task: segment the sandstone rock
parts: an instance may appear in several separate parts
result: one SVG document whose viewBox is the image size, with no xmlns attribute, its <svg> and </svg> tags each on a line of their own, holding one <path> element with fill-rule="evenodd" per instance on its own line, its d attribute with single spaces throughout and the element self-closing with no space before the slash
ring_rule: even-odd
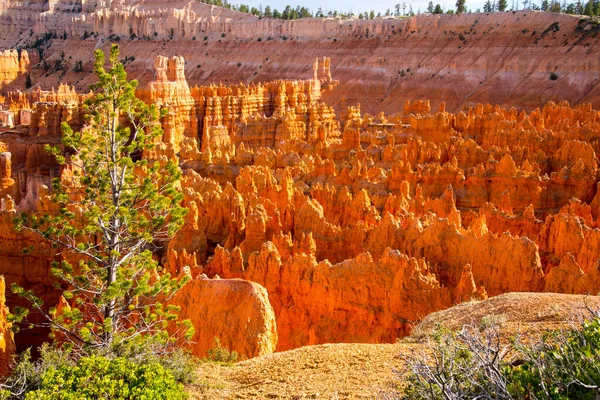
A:
<svg viewBox="0 0 600 400">
<path fill-rule="evenodd" d="M 309 254 L 301 253 L 282 261 L 276 247 L 268 241 L 259 251 L 251 254 L 243 271 L 232 267 L 233 259 L 226 250 L 219 251 L 206 267 L 210 274 L 238 276 L 263 284 L 269 292 L 273 303 L 278 326 L 279 338 L 278 351 L 310 344 L 328 343 L 332 341 L 389 342 L 406 333 L 410 328 L 410 324 L 418 315 L 448 306 L 451 302 L 449 291 L 440 286 L 424 260 L 410 258 L 397 251 L 387 249 L 379 261 L 374 261 L 369 253 L 364 253 L 355 258 L 333 265 L 327 261 L 318 262 Z"/>
<path fill-rule="evenodd" d="M 13 360 L 12 359 L 16 351 L 12 331 L 10 325 L 6 320 L 9 311 L 5 305 L 5 279 L 0 275 L 0 376 L 5 376 L 10 373 L 10 366 Z"/>
<path fill-rule="evenodd" d="M 265 288 L 256 283 L 237 279 L 208 279 L 199 275 L 185 286 L 175 296 L 173 303 L 181 307 L 179 314 L 182 319 L 190 319 L 195 329 L 195 333 L 188 346 L 194 355 L 201 357 L 206 356 L 206 351 L 214 347 L 214 340 L 219 339 L 221 344 L 231 351 L 236 351 L 240 356 L 249 358 L 274 352 L 278 341 L 276 319 Z"/>
<path fill-rule="evenodd" d="M 338 118 L 328 97 L 337 87 L 330 74 L 345 69 L 320 55 L 308 70 L 293 79 L 190 87 L 188 81 L 205 69 L 190 70 L 182 57 L 155 57 L 155 75 L 138 90 L 140 98 L 169 109 L 162 122 L 165 133 L 148 158 L 178 161 L 183 171 L 182 187 L 187 214 L 184 226 L 156 256 L 175 275 L 191 274 L 195 278 L 177 299 L 200 332 L 194 352 L 202 356 L 217 336 L 226 346 L 249 356 L 316 343 L 348 341 L 380 342 L 393 341 L 427 313 L 460 302 L 513 291 L 597 292 L 600 288 L 600 235 L 597 155 L 600 151 L 600 114 L 590 106 L 551 102 L 531 111 L 480 103 L 454 113 L 450 102 L 435 108 L 436 101 L 408 101 L 400 114 L 365 113 L 366 106 L 347 104 Z M 8 280 L 39 290 L 50 305 L 59 303 L 48 269 L 51 253 L 38 238 L 14 232 L 11 222 L 15 212 L 53 210 L 46 197 L 52 178 L 72 179 L 74 171 L 60 167 L 44 150 L 45 145 L 60 143 L 60 124 L 65 121 L 77 129 L 84 123 L 82 104 L 87 96 L 64 84 L 55 90 L 10 91 L 1 101 L 14 120 L 14 128 L 0 128 L 4 144 L 0 144 L 0 271 Z M 130 23 L 113 20 L 118 14 L 145 22 L 151 14 L 128 14 L 138 6 L 127 4 L 102 10 L 86 5 L 97 30 L 117 25 L 120 33 Z M 195 17 L 196 4 L 185 11 L 156 11 L 153 18 L 174 17 L 156 28 L 159 37 L 172 28 L 178 38 L 198 29 L 178 17 Z M 203 307 L 212 292 L 222 297 L 227 323 L 219 322 L 212 310 Z M 391 35 L 389 22 L 358 22 Z M 212 26 L 233 27 L 231 34 L 243 34 L 216 14 Z M 526 20 L 541 24 L 549 17 L 526 13 Z M 22 248 L 34 244 L 41 252 L 23 257 Z M 89 23 L 76 19 L 74 32 Z M 57 20 L 63 7 L 52 5 Z M 152 29 L 144 22 L 135 32 Z M 202 275 L 226 278 L 203 281 Z M 10 306 L 18 301 L 8 294 Z M 195 56 L 186 52 L 187 62 Z"/>
<path fill-rule="evenodd" d="M 24 76 L 29 70 L 30 64 L 28 52 L 25 49 L 20 52 L 16 50 L 6 50 L 4 51 L 0 51 L 0 89 L 3 89 L 5 86 L 13 84 L 17 79 L 22 78 L 21 81 L 24 82 Z"/>
</svg>

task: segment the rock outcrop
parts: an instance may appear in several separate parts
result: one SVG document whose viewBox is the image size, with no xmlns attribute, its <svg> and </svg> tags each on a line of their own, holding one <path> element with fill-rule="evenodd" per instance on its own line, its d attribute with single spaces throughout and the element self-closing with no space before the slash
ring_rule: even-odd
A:
<svg viewBox="0 0 600 400">
<path fill-rule="evenodd" d="M 3 51 L 0 51 L 0 90 L 11 85 L 21 77 L 21 83 L 24 83 L 24 76 L 28 73 L 30 66 L 30 62 L 28 53 L 25 49 L 20 52 L 14 50 L 7 50 Z"/>
<path fill-rule="evenodd" d="M 183 319 L 189 319 L 195 329 L 195 333 L 188 346 L 193 354 L 199 357 L 206 356 L 206 351 L 214 347 L 216 338 L 227 349 L 237 352 L 241 357 L 248 358 L 269 354 L 275 351 L 277 344 L 277 326 L 274 312 L 269 300 L 267 290 L 257 283 L 236 279 L 209 279 L 204 275 L 199 275 L 182 289 L 172 301 L 182 308 L 178 315 Z"/>
<path fill-rule="evenodd" d="M 228 276 L 237 276 L 265 285 L 274 306 L 280 339 L 277 350 L 287 350 L 305 345 L 335 342 L 389 342 L 406 334 L 417 317 L 452 305 L 449 290 L 441 286 L 425 261 L 421 259 L 410 258 L 397 251 L 387 249 L 377 262 L 367 252 L 333 266 L 328 260 L 317 262 L 313 255 L 301 252 L 283 261 L 275 244 L 266 241 L 258 251 L 251 253 L 246 266 L 241 257 L 239 248 L 234 248 L 231 253 L 221 247 L 217 249 L 215 255 L 205 268 L 206 273 Z"/>
<path fill-rule="evenodd" d="M 8 310 L 5 304 L 5 279 L 0 275 L 0 376 L 6 376 L 10 371 L 10 367 L 13 361 L 13 357 L 15 354 L 15 346 L 12 331 L 10 325 L 7 321 Z"/>
</svg>

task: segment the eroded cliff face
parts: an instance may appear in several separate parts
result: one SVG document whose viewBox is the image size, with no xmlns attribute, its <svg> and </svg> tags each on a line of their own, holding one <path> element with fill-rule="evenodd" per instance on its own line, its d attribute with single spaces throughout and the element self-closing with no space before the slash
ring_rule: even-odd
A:
<svg viewBox="0 0 600 400">
<path fill-rule="evenodd" d="M 183 56 L 188 61 L 188 80 L 193 85 L 269 82 L 278 79 L 310 79 L 312 62 L 316 57 L 330 56 L 332 73 L 343 83 L 324 95 L 327 103 L 338 111 L 360 104 L 363 110 L 374 114 L 383 111 L 390 114 L 400 109 L 405 100 L 430 98 L 435 110 L 442 101 L 451 112 L 480 103 L 502 104 L 531 110 L 549 101 L 569 100 L 571 104 L 589 103 L 600 107 L 600 94 L 596 81 L 600 68 L 597 53 L 599 27 L 580 17 L 529 11 L 500 13 L 447 15 L 419 15 L 411 18 L 367 20 L 306 19 L 291 21 L 263 19 L 190 0 L 115 1 L 72 2 L 12 1 L 0 5 L 0 26 L 5 34 L 0 39 L 0 49 L 26 48 L 32 60 L 32 83 L 48 90 L 62 83 L 74 85 L 83 92 L 93 80 L 91 54 L 98 46 L 107 48 L 110 42 L 119 42 L 131 75 L 145 84 L 154 78 L 150 66 L 158 54 Z"/>
<path fill-rule="evenodd" d="M 566 293 L 597 293 L 600 289 L 600 195 L 598 191 L 598 158 L 600 138 L 600 113 L 588 104 L 548 103 L 531 111 L 481 104 L 449 113 L 444 102 L 435 109 L 430 101 L 407 101 L 395 113 L 370 115 L 358 106 L 349 106 L 339 115 L 323 96 L 345 83 L 332 80 L 331 58 L 316 58 L 308 80 L 281 80 L 260 84 L 189 86 L 183 57 L 156 58 L 154 78 L 138 90 L 139 97 L 167 108 L 162 141 L 150 156 L 164 155 L 178 159 L 183 172 L 184 205 L 189 209 L 184 226 L 166 246 L 161 262 L 174 274 L 190 274 L 193 279 L 176 301 L 196 324 L 194 351 L 201 356 L 217 337 L 242 354 L 249 356 L 325 342 L 388 342 L 406 334 L 414 322 L 432 312 L 465 301 L 516 291 L 548 291 Z M 51 178 L 62 173 L 43 149 L 45 143 L 59 143 L 61 121 L 81 127 L 83 95 L 64 85 L 56 91 L 9 92 L 4 105 L 22 124 L 12 129 L 3 128 L 0 167 L 2 215 L 0 274 L 54 296 L 47 267 L 51 254 L 42 252 L 22 257 L 21 248 L 40 239 L 19 235 L 10 229 L 14 212 L 49 209 L 45 195 Z M 213 308 L 213 298 L 223 299 Z M 19 258 L 21 266 L 9 261 Z"/>
<path fill-rule="evenodd" d="M 5 283 L 4 278 L 0 275 L 0 376 L 4 376 L 8 374 L 10 370 L 9 368 L 13 360 L 12 359 L 16 352 L 13 336 L 10 325 L 7 321 L 8 309 L 5 304 Z"/>
</svg>

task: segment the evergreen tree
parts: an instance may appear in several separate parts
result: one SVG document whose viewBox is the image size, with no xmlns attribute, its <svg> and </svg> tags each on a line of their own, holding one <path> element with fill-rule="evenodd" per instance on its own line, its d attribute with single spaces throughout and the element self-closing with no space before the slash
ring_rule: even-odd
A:
<svg viewBox="0 0 600 400">
<path fill-rule="evenodd" d="M 483 11 L 487 13 L 490 12 L 494 11 L 493 10 L 492 4 L 490 0 L 487 0 L 484 4 Z"/>
<path fill-rule="evenodd" d="M 427 8 L 427 12 L 433 14 L 435 10 L 434 5 L 432 1 L 430 1 Z"/>
<path fill-rule="evenodd" d="M 466 0 L 457 0 L 456 3 L 456 12 L 459 13 L 464 13 L 466 10 Z"/>
<path fill-rule="evenodd" d="M 594 15 L 594 0 L 588 0 L 588 1 L 585 6 L 584 13 L 585 15 L 592 16 Z"/>
<path fill-rule="evenodd" d="M 74 132 L 66 122 L 62 123 L 63 143 L 69 154 L 64 155 L 56 148 L 48 148 L 67 174 L 53 180 L 51 199 L 53 212 L 42 212 L 31 215 L 23 213 L 15 220 L 17 228 L 38 234 L 51 245 L 60 261 L 52 262 L 51 271 L 64 289 L 63 296 L 71 305 L 59 311 L 45 308 L 41 299 L 31 291 L 13 285 L 14 292 L 30 301 L 34 310 L 42 315 L 45 321 L 43 326 L 49 327 L 60 340 L 81 355 L 100 349 L 107 350 L 120 343 L 156 339 L 167 345 L 170 340 L 165 328 L 167 321 L 175 319 L 177 307 L 163 306 L 185 282 L 162 271 L 151 250 L 161 241 L 167 240 L 181 227 L 186 210 L 181 206 L 182 196 L 179 188 L 180 170 L 174 161 L 154 162 L 143 156 L 163 135 L 159 120 L 161 114 L 156 107 L 147 105 L 134 96 L 138 81 L 128 81 L 123 64 L 118 61 L 119 47 L 113 44 L 109 59 L 109 70 L 104 69 L 105 60 L 103 52 L 96 49 L 94 69 L 99 81 L 90 87 L 94 95 L 85 102 L 86 123 L 80 132 Z M 15 308 L 15 317 L 17 321 L 27 316 L 28 310 Z"/>
<path fill-rule="evenodd" d="M 562 9 L 561 8 L 561 4 L 557 1 L 552 1 L 552 3 L 550 7 L 550 11 L 556 13 L 560 13 Z"/>
<path fill-rule="evenodd" d="M 272 18 L 273 16 L 273 12 L 272 14 L 271 8 L 270 6 L 266 6 L 264 10 L 264 17 L 268 18 Z"/>
<path fill-rule="evenodd" d="M 440 4 L 436 4 L 435 8 L 433 13 L 436 14 L 443 14 L 443 10 Z"/>
<path fill-rule="evenodd" d="M 498 11 L 502 12 L 506 11 L 506 10 L 508 6 L 507 0 L 499 0 L 498 3 Z"/>
</svg>

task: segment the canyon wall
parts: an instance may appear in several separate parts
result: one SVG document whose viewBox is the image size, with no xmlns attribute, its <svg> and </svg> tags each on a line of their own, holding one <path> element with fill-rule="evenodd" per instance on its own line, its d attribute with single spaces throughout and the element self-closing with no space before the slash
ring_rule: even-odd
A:
<svg viewBox="0 0 600 400">
<path fill-rule="evenodd" d="M 6 1 L 0 7 L 0 25 L 5 33 L 0 39 L 0 49 L 26 49 L 31 57 L 31 82 L 45 90 L 64 84 L 73 85 L 83 92 L 92 81 L 92 51 L 98 47 L 108 48 L 111 42 L 120 44 L 130 74 L 144 84 L 153 80 L 152 65 L 157 55 L 183 56 L 188 64 L 188 80 L 191 85 L 229 84 L 242 82 L 247 85 L 279 79 L 311 79 L 312 60 L 326 56 L 331 57 L 331 71 L 342 83 L 323 94 L 324 100 L 338 112 L 359 104 L 363 110 L 374 114 L 383 111 L 389 114 L 401 111 L 404 101 L 430 98 L 435 110 L 444 101 L 449 111 L 459 111 L 462 106 L 474 106 L 478 103 L 502 104 L 531 110 L 550 101 L 568 101 L 574 105 L 585 103 L 600 106 L 598 83 L 600 67 L 596 54 L 599 27 L 588 20 L 575 16 L 529 11 L 448 15 L 418 15 L 410 18 L 365 20 L 305 19 L 290 21 L 266 19 L 192 1 L 116 1 L 72 2 Z"/>
<path fill-rule="evenodd" d="M 414 323 L 430 313 L 462 302 L 515 291 L 545 291 L 567 293 L 597 293 L 600 289 L 600 199 L 597 155 L 600 151 L 600 113 L 589 104 L 548 103 L 531 111 L 482 103 L 450 113 L 446 105 L 424 100 L 403 102 L 402 112 L 369 114 L 360 106 L 348 106 L 338 114 L 326 98 L 341 85 L 329 58 L 315 58 L 306 79 L 230 85 L 189 86 L 185 58 L 157 56 L 153 62 L 153 77 L 138 89 L 138 97 L 166 109 L 163 140 L 154 151 L 178 159 L 183 175 L 184 204 L 189 210 L 184 225 L 164 249 L 161 261 L 172 274 L 189 274 L 193 279 L 175 301 L 197 327 L 192 350 L 202 356 L 216 338 L 247 357 L 306 345 L 333 342 L 391 342 L 409 332 Z M 41 292 L 49 305 L 57 301 L 48 267 L 53 253 L 39 238 L 17 233 L 11 228 L 14 213 L 46 211 L 49 181 L 61 173 L 54 159 L 44 152 L 44 144 L 60 144 L 60 123 L 67 122 L 77 130 L 84 124 L 82 102 L 88 95 L 64 85 L 55 90 L 9 91 L 2 107 L 14 115 L 14 128 L 0 128 L 0 190 L 1 196 L 0 275 Z M 23 256 L 22 249 L 34 245 L 37 251 Z M 9 296 L 7 301 L 12 307 L 18 300 Z"/>
<path fill-rule="evenodd" d="M 15 354 L 16 349 L 14 343 L 13 335 L 10 324 L 6 320 L 9 311 L 5 305 L 5 283 L 4 278 L 0 275 L 0 377 L 8 374 L 10 369 L 9 368 L 12 362 L 12 358 Z"/>
</svg>

